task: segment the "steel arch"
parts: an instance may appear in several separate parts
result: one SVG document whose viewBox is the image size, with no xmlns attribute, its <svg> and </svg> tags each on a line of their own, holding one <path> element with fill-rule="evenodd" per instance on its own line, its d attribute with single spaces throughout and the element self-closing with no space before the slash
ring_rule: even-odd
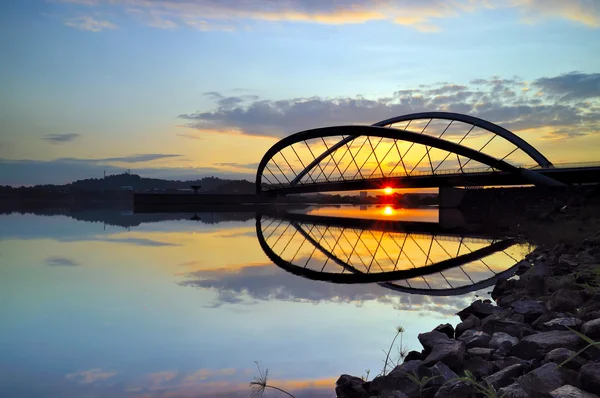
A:
<svg viewBox="0 0 600 398">
<path fill-rule="evenodd" d="M 264 155 L 257 169 L 256 182 L 257 193 L 261 192 L 263 171 L 272 157 L 283 149 L 295 143 L 316 138 L 323 138 L 335 136 L 349 135 L 355 138 L 359 136 L 365 136 L 394 139 L 428 146 L 469 158 L 498 170 L 510 172 L 518 172 L 518 168 L 504 161 L 467 147 L 435 137 L 427 135 L 404 130 L 373 126 L 348 125 L 318 128 L 296 133 L 284 138 L 272 146 Z M 290 185 L 294 185 L 303 177 L 317 164 L 332 152 L 332 149 L 343 145 L 342 140 L 323 153 L 301 171 L 294 179 Z"/>
<path fill-rule="evenodd" d="M 384 120 L 372 125 L 375 126 L 388 126 L 400 122 L 412 120 L 433 119 L 439 119 L 456 121 L 470 124 L 477 127 L 484 129 L 502 137 L 522 150 L 543 168 L 549 168 L 553 167 L 552 163 L 541 153 L 523 139 L 512 132 L 500 126 L 480 118 L 463 114 L 448 112 L 422 112 L 399 116 Z"/>
</svg>

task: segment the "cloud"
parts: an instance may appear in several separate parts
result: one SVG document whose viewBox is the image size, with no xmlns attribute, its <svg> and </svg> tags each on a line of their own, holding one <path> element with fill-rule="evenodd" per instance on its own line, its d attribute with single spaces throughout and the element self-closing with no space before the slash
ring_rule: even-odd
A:
<svg viewBox="0 0 600 398">
<path fill-rule="evenodd" d="M 600 73 L 587 74 L 578 72 L 572 72 L 549 78 L 541 78 L 534 81 L 533 85 L 539 88 L 542 93 L 552 96 L 556 96 L 559 100 L 564 101 L 582 100 L 600 97 Z"/>
<path fill-rule="evenodd" d="M 53 144 L 58 144 L 63 143 L 70 142 L 80 137 L 80 134 L 76 134 L 73 133 L 69 134 L 51 134 L 45 135 L 42 139 L 47 141 Z"/>
<path fill-rule="evenodd" d="M 600 74 L 589 74 L 573 72 L 559 76 L 538 78 L 530 84 L 517 77 L 503 78 L 496 76 L 486 79 L 474 79 L 467 85 L 444 82 L 431 86 L 396 91 L 393 95 L 376 98 L 366 98 L 362 96 L 329 98 L 317 97 L 271 100 L 259 99 L 234 105 L 232 101 L 222 107 L 222 102 L 226 97 L 218 93 L 208 93 L 215 101 L 214 109 L 178 115 L 187 122 L 187 126 L 199 130 L 222 131 L 229 134 L 233 131 L 249 135 L 281 137 L 303 130 L 330 125 L 369 124 L 395 116 L 428 110 L 435 111 L 448 111 L 474 115 L 501 125 L 506 128 L 516 131 L 552 126 L 555 131 L 554 137 L 593 133 L 599 130 L 600 112 L 598 105 L 600 98 Z M 528 89 L 536 86 L 540 91 Z M 587 99 L 593 103 L 581 102 Z"/>
<path fill-rule="evenodd" d="M 64 22 L 65 26 L 71 27 L 76 29 L 93 32 L 99 32 L 103 30 L 113 30 L 118 29 L 116 25 L 108 21 L 104 20 L 97 20 L 90 16 L 83 16 L 69 19 Z"/>
<path fill-rule="evenodd" d="M 179 133 L 175 135 L 184 138 L 195 140 L 200 140 L 203 138 L 199 136 L 198 135 L 186 133 Z"/>
<path fill-rule="evenodd" d="M 583 24 L 593 28 L 600 26 L 600 4 L 594 0 L 455 0 L 407 0 L 400 2 L 393 0 L 383 0 L 375 2 L 371 0 L 352 0 L 341 2 L 335 2 L 304 0 L 283 0 L 272 2 L 202 0 L 61 0 L 65 2 L 113 10 L 118 9 L 147 25 L 158 28 L 174 28 L 181 25 L 202 30 L 235 30 L 235 25 L 255 21 L 308 23 L 336 25 L 351 24 L 360 24 L 373 21 L 382 21 L 410 27 L 427 33 L 440 31 L 438 21 L 448 18 L 455 18 L 467 13 L 472 13 L 491 8 L 514 10 L 524 22 L 532 23 L 549 19 L 560 18 Z M 74 23 L 77 27 L 86 26 L 87 30 L 109 28 L 100 22 L 111 24 L 107 21 L 90 22 L 85 19 L 90 17 L 81 17 Z"/>
<path fill-rule="evenodd" d="M 148 162 L 156 160 L 166 159 L 171 158 L 181 157 L 183 155 L 177 154 L 139 154 L 135 155 L 125 156 L 119 157 L 97 158 L 86 159 L 74 158 L 61 158 L 56 160 L 59 161 L 81 163 L 89 163 L 93 164 L 106 163 L 116 162 L 117 163 L 133 163 Z"/>
<path fill-rule="evenodd" d="M 107 371 L 97 368 L 88 370 L 75 372 L 75 373 L 66 374 L 65 377 L 67 380 L 76 382 L 80 384 L 91 384 L 108 379 L 113 377 L 118 373 L 115 371 Z"/>
<path fill-rule="evenodd" d="M 81 264 L 76 261 L 65 257 L 59 256 L 52 256 L 45 259 L 46 265 L 51 266 L 65 266 L 69 267 L 78 266 Z"/>
<path fill-rule="evenodd" d="M 143 238 L 99 238 L 94 240 L 104 241 L 111 243 L 124 243 L 128 245 L 141 246 L 152 247 L 175 246 L 182 246 L 179 244 L 167 242 L 162 242 L 154 240 Z"/>
</svg>

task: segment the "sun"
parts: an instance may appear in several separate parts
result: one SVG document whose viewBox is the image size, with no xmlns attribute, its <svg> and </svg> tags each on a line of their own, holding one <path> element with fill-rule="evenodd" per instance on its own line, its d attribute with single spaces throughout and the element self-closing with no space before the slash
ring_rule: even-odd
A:
<svg viewBox="0 0 600 398">
<path fill-rule="evenodd" d="M 394 191 L 392 187 L 385 187 L 384 190 L 383 189 L 385 195 L 391 195 L 393 192 Z"/>
<path fill-rule="evenodd" d="M 390 206 L 386 206 L 383 210 L 383 214 L 387 216 L 389 216 L 394 214 L 394 211 L 392 207 Z"/>
</svg>

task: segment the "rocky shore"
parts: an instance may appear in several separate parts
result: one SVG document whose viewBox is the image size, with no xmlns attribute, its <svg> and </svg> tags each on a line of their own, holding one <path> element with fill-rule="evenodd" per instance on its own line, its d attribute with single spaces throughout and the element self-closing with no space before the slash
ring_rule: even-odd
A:
<svg viewBox="0 0 600 398">
<path fill-rule="evenodd" d="M 577 243 L 559 244 L 550 249 L 538 249 L 521 262 L 514 277 L 497 281 L 491 295 L 493 300 L 477 300 L 457 314 L 462 321 L 455 327 L 449 324 L 439 325 L 433 331 L 417 335 L 424 350 L 409 352 L 403 363 L 387 374 L 378 376 L 369 382 L 351 375 L 341 375 L 336 384 L 336 394 L 341 398 L 359 398 L 382 397 L 390 398 L 419 397 L 444 398 L 448 397 L 561 398 L 600 398 L 600 345 L 590 347 L 579 353 L 593 341 L 600 341 L 600 234 L 594 234 Z"/>
</svg>

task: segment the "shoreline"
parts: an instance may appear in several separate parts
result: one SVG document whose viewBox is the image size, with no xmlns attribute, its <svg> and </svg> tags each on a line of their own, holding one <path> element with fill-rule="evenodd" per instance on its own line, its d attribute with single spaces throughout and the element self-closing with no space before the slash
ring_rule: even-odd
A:
<svg viewBox="0 0 600 398">
<path fill-rule="evenodd" d="M 588 346 L 600 340 L 600 214 L 599 195 L 595 192 L 591 195 L 568 198 L 568 204 L 557 203 L 552 210 L 540 205 L 537 210 L 518 209 L 512 230 L 539 246 L 519 263 L 514 276 L 499 279 L 493 289 L 490 300 L 477 300 L 457 313 L 461 321 L 458 325 L 442 324 L 431 331 L 417 335 L 423 350 L 407 352 L 403 363 L 369 381 L 344 373 L 336 382 L 336 393 L 339 398 L 369 398 L 373 397 L 416 398 L 484 397 L 523 398 L 551 397 L 556 398 L 598 398 L 600 393 L 600 346 Z M 519 206 L 512 202 L 501 207 Z"/>
</svg>

